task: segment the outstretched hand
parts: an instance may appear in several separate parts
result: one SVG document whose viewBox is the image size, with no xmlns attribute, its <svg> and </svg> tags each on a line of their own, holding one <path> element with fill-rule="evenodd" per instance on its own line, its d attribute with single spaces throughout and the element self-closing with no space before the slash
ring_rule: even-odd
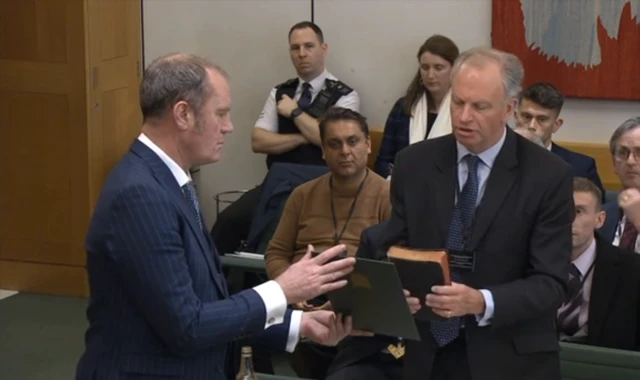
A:
<svg viewBox="0 0 640 380">
<path fill-rule="evenodd" d="M 326 250 L 315 257 L 312 258 L 313 246 L 309 245 L 306 253 L 301 260 L 291 266 L 275 280 L 281 287 L 285 295 L 288 304 L 297 304 L 343 287 L 347 285 L 346 276 L 353 271 L 355 263 L 355 258 L 349 257 L 330 261 L 346 251 L 345 245 L 338 245 Z"/>
<path fill-rule="evenodd" d="M 321 310 L 319 311 L 305 312 L 302 316 L 300 331 L 301 337 L 308 338 L 319 344 L 327 346 L 334 346 L 347 336 L 373 336 L 373 333 L 352 329 L 352 318 L 349 316 L 345 317 L 341 314 L 336 314 L 331 311 Z"/>
</svg>

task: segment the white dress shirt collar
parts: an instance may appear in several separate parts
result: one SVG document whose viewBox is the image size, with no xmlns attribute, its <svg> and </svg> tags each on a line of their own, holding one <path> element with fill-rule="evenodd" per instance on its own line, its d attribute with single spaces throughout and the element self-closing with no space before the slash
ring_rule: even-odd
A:
<svg viewBox="0 0 640 380">
<path fill-rule="evenodd" d="M 181 187 L 190 182 L 191 180 L 190 174 L 186 172 L 170 157 L 159 147 L 152 141 L 143 133 L 138 136 L 138 140 L 144 144 L 159 156 L 159 157 L 168 167 L 178 183 L 180 187 Z"/>
<path fill-rule="evenodd" d="M 578 269 L 583 277 L 584 277 L 595 259 L 596 251 L 596 241 L 594 238 L 591 243 L 583 253 L 579 257 L 572 261 L 572 262 Z"/>
<path fill-rule="evenodd" d="M 477 155 L 484 164 L 490 169 L 492 168 L 493 164 L 503 145 L 506 137 L 507 129 L 505 126 L 501 139 L 495 144 L 491 147 Z M 457 160 L 458 164 L 467 154 L 472 154 L 468 149 L 458 142 L 456 142 L 457 148 Z"/>
<path fill-rule="evenodd" d="M 329 74 L 327 70 L 325 69 L 322 73 L 307 83 L 311 84 L 311 89 L 314 93 L 315 92 L 319 91 L 323 86 L 323 85 Z M 299 80 L 298 89 L 301 89 L 302 85 L 305 81 L 302 78 L 298 77 Z"/>
</svg>

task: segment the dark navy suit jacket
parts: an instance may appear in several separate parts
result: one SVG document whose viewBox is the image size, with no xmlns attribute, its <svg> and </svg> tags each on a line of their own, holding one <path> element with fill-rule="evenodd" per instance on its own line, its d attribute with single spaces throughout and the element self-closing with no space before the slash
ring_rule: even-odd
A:
<svg viewBox="0 0 640 380">
<path fill-rule="evenodd" d="M 108 177 L 97 202 L 86 239 L 87 265 L 91 295 L 87 312 L 89 327 L 85 337 L 86 348 L 77 367 L 76 380 L 100 379 L 111 380 L 136 378 L 171 379 L 228 379 L 230 370 L 225 371 L 225 365 L 230 358 L 232 342 L 258 337 L 267 347 L 283 351 L 286 345 L 290 320 L 290 310 L 286 313 L 284 321 L 265 330 L 266 310 L 262 300 L 255 290 L 248 289 L 230 297 L 221 270 L 218 255 L 208 234 L 200 227 L 178 183 L 168 167 L 154 152 L 137 139 L 123 158 Z"/>
<path fill-rule="evenodd" d="M 552 143 L 551 151 L 559 156 L 573 168 L 574 177 L 583 177 L 588 179 L 594 183 L 600 190 L 602 194 L 602 201 L 604 201 L 605 190 L 597 171 L 596 161 L 593 158 L 586 155 L 571 151 L 554 143 Z"/>
<path fill-rule="evenodd" d="M 604 210 L 606 214 L 605 221 L 601 227 L 598 231 L 601 238 L 608 243 L 612 243 L 615 237 L 616 230 L 619 222 L 622 217 L 622 214 L 619 205 L 616 203 L 608 203 L 603 205 Z"/>
</svg>

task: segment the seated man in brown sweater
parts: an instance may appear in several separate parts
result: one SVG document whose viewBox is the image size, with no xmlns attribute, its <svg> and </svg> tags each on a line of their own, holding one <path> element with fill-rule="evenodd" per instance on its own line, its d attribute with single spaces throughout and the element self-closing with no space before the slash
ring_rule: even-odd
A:
<svg viewBox="0 0 640 380">
<path fill-rule="evenodd" d="M 274 279 L 303 256 L 311 244 L 313 251 L 320 251 L 338 244 L 345 244 L 349 255 L 354 255 L 359 245 L 361 234 L 365 228 L 388 219 L 391 212 L 388 181 L 366 167 L 371 148 L 371 143 L 366 119 L 358 113 L 348 109 L 335 107 L 329 110 L 319 124 L 323 156 L 331 172 L 301 185 L 292 192 L 287 201 L 277 228 L 269 244 L 265 256 L 267 275 Z M 335 349 L 315 347 L 308 353 L 299 352 L 310 348 L 304 347 L 295 351 L 292 365 L 298 376 L 310 378 L 324 378 L 324 374 L 335 353 Z M 305 310 L 317 307 L 325 308 L 330 307 L 326 299 L 310 300 L 295 306 Z"/>
</svg>

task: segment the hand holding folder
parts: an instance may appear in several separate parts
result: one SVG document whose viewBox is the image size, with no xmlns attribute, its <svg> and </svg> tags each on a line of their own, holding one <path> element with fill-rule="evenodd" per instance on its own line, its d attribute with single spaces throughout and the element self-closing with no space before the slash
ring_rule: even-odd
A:
<svg viewBox="0 0 640 380">
<path fill-rule="evenodd" d="M 431 288 L 436 285 L 451 285 L 451 280 L 449 266 L 448 252 L 444 250 L 422 250 L 396 246 L 391 246 L 387 253 L 387 256 L 390 262 L 394 263 L 404 289 L 408 291 L 411 297 L 415 297 L 420 301 L 420 305 L 424 305 L 427 294 L 431 293 Z M 419 309 L 414 315 L 416 319 L 423 320 L 443 320 L 444 318 L 434 312 L 431 308 L 424 306 Z"/>
</svg>

